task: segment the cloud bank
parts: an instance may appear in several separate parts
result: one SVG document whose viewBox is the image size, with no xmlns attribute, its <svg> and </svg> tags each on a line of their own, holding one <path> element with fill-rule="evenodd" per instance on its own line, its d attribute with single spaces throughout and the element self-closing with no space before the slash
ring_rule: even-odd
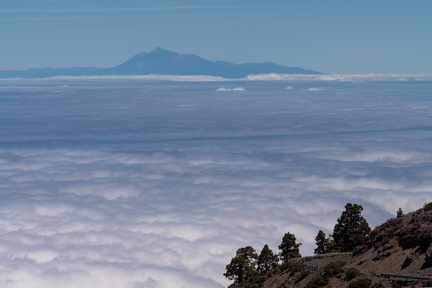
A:
<svg viewBox="0 0 432 288">
<path fill-rule="evenodd" d="M 268 74 L 249 75 L 246 80 L 263 81 L 300 81 L 298 80 L 307 81 L 374 81 L 432 81 L 432 75 L 424 74 L 314 74 L 310 75 L 304 74 L 279 74 L 272 73 Z"/>
<path fill-rule="evenodd" d="M 97 80 L 101 81 L 105 80 L 130 81 L 150 81 L 157 80 L 183 82 L 216 82 L 259 81 L 306 81 L 315 82 L 319 81 L 332 82 L 360 82 L 381 81 L 398 82 L 421 81 L 432 81 L 432 75 L 424 74 L 281 74 L 271 73 L 269 74 L 262 74 L 250 75 L 245 78 L 237 79 L 229 79 L 217 76 L 199 75 L 160 75 L 156 74 L 146 75 L 109 75 L 87 76 L 58 76 L 47 78 L 52 80 L 77 81 L 92 81 Z M 11 79 L 0 78 L 0 81 L 11 81 Z M 287 86 L 287 90 L 292 89 L 292 86 Z M 23 81 L 19 77 L 14 80 Z"/>
<path fill-rule="evenodd" d="M 223 81 L 227 81 L 226 79 L 218 76 L 196 75 L 155 75 L 111 75 L 89 76 L 55 76 L 50 79 L 57 80 L 92 80 L 90 81 L 97 80 L 118 80 L 122 81 L 129 80 L 162 80 L 167 81 L 190 82 L 204 82 Z"/>
<path fill-rule="evenodd" d="M 310 255 L 315 247 L 314 239 L 320 228 L 330 234 L 347 201 L 364 205 L 364 215 L 372 227 L 395 215 L 399 206 L 406 212 L 416 209 L 432 199 L 432 162 L 430 142 L 432 100 L 428 96 L 431 84 L 356 84 L 344 83 L 328 86 L 318 93 L 310 91 L 311 83 L 241 83 L 244 93 L 226 95 L 219 92 L 217 83 L 166 83 L 50 81 L 30 81 L 2 85 L 0 89 L 2 124 L 0 147 L 0 286 L 17 288 L 92 287 L 152 287 L 225 287 L 230 283 L 221 275 L 237 249 L 251 244 L 259 252 L 266 243 L 275 253 L 284 233 L 293 232 L 301 243 L 301 254 Z"/>
</svg>

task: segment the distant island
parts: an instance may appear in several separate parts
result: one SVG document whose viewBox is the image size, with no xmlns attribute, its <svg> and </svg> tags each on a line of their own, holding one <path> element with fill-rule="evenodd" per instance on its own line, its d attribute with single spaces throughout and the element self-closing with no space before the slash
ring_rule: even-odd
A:
<svg viewBox="0 0 432 288">
<path fill-rule="evenodd" d="M 83 67 L 61 68 L 34 68 L 20 71 L 12 70 L 0 70 L 0 78 L 45 78 L 59 76 L 89 76 L 112 75 L 196 75 L 217 76 L 225 78 L 243 78 L 249 75 L 276 73 L 274 74 L 323 74 L 323 73 L 298 67 L 294 67 L 282 66 L 271 62 L 236 64 L 230 62 L 218 61 L 210 61 L 193 54 L 181 54 L 158 47 L 157 48 L 140 53 L 134 56 L 122 64 L 109 68 Z"/>
</svg>

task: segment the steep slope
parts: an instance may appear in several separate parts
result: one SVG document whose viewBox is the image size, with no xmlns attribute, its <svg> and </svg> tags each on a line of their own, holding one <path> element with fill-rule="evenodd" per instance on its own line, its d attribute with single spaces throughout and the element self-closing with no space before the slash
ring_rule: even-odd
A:
<svg viewBox="0 0 432 288">
<path fill-rule="evenodd" d="M 346 267 L 356 267 L 365 273 L 384 274 L 400 275 L 418 277 L 432 277 L 432 202 L 420 209 L 398 218 L 390 219 L 383 224 L 375 228 L 370 234 L 368 238 L 367 245 L 359 250 L 356 255 Z"/>
</svg>

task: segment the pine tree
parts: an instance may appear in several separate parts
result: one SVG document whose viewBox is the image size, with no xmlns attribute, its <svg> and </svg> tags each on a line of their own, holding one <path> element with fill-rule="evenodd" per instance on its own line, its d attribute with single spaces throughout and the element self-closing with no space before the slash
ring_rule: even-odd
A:
<svg viewBox="0 0 432 288">
<path fill-rule="evenodd" d="M 320 229 L 315 239 L 317 247 L 314 251 L 315 254 L 324 254 L 328 252 L 328 247 L 329 239 L 326 238 L 326 234 L 321 230 Z"/>
<path fill-rule="evenodd" d="M 244 281 L 254 274 L 256 273 L 256 263 L 258 256 L 254 248 L 250 246 L 245 246 L 247 247 L 240 248 L 236 251 L 236 255 L 226 267 L 226 271 L 223 275 L 230 280 L 234 280 L 234 284 L 240 283 Z"/>
<path fill-rule="evenodd" d="M 337 223 L 334 228 L 332 236 L 335 242 L 337 249 L 342 252 L 352 252 L 357 247 L 364 244 L 366 236 L 371 230 L 366 220 L 361 215 L 363 208 L 361 205 L 348 203 L 345 207 L 345 211 L 342 213 L 341 217 L 337 219 Z"/>
<path fill-rule="evenodd" d="M 272 250 L 269 248 L 267 244 L 265 244 L 259 256 L 258 257 L 257 268 L 257 272 L 261 274 L 264 274 L 271 270 L 277 266 L 279 260 L 277 255 L 273 254 Z"/>
<path fill-rule="evenodd" d="M 400 207 L 397 212 L 397 218 L 400 218 L 404 215 L 402 210 Z"/>
<path fill-rule="evenodd" d="M 296 243 L 296 239 L 295 235 L 288 232 L 283 236 L 282 243 L 277 247 L 281 250 L 280 254 L 279 254 L 283 262 L 287 262 L 289 259 L 302 257 L 299 251 L 299 247 L 303 244 L 299 243 Z"/>
</svg>

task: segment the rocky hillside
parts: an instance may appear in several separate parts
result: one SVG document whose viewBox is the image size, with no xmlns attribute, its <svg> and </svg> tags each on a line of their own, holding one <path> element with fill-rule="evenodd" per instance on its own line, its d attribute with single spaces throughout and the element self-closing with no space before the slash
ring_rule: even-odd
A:
<svg viewBox="0 0 432 288">
<path fill-rule="evenodd" d="M 232 286 L 238 288 L 271 288 L 294 287 L 305 288 L 320 287 L 410 287 L 432 287 L 432 280 L 426 280 L 432 277 L 432 202 L 421 209 L 399 217 L 390 219 L 373 230 L 369 235 L 365 245 L 357 249 L 351 258 L 338 257 L 306 260 L 301 263 L 295 262 L 287 263 L 275 268 L 265 275 L 255 276 L 246 283 L 242 283 Z M 383 274 L 389 276 L 383 278 Z"/>
<path fill-rule="evenodd" d="M 346 267 L 355 267 L 367 274 L 389 274 L 419 277 L 432 277 L 432 203 L 429 203 L 421 209 L 398 218 L 389 219 L 388 221 L 374 229 L 370 234 L 368 238 L 367 245 L 358 250 L 353 258 Z"/>
</svg>

